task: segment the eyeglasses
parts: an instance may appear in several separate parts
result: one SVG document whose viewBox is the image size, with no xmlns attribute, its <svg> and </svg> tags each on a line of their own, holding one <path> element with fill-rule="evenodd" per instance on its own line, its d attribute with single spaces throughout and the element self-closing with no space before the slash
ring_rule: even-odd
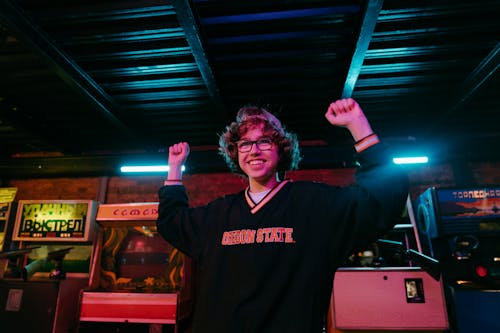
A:
<svg viewBox="0 0 500 333">
<path fill-rule="evenodd" d="M 248 152 L 251 150 L 253 145 L 254 145 L 255 143 L 259 150 L 263 151 L 264 150 L 269 150 L 273 147 L 273 142 L 271 138 L 266 137 L 262 137 L 255 141 L 245 140 L 238 141 L 237 144 L 238 151 L 243 153 Z"/>
</svg>

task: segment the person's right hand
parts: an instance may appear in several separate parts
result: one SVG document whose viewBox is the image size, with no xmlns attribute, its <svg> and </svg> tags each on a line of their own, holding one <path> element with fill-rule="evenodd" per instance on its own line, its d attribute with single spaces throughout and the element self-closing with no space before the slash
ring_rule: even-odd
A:
<svg viewBox="0 0 500 333">
<path fill-rule="evenodd" d="M 182 165 L 185 164 L 186 161 L 190 152 L 189 144 L 186 142 L 179 142 L 169 147 L 168 165 L 170 169 L 169 174 L 169 179 L 171 175 L 178 179 L 180 179 Z"/>
</svg>

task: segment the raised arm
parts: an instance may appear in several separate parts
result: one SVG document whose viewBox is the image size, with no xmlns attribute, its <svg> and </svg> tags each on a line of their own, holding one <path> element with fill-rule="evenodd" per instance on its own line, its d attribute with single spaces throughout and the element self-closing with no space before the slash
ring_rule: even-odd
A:
<svg viewBox="0 0 500 333">
<path fill-rule="evenodd" d="M 373 131 L 369 122 L 359 104 L 352 98 L 336 100 L 335 102 L 331 103 L 325 115 L 326 118 L 332 125 L 347 128 L 350 132 L 355 142 L 354 146 L 357 152 L 360 152 L 378 143 L 379 141 L 378 137 Z"/>
<path fill-rule="evenodd" d="M 360 164 L 355 173 L 356 183 L 368 195 L 356 195 L 357 200 L 363 199 L 362 208 L 352 221 L 365 221 L 358 225 L 358 231 L 351 234 L 351 237 L 346 237 L 347 243 L 365 244 L 374 237 L 373 231 L 383 231 L 388 230 L 399 220 L 404 208 L 409 188 L 408 178 L 405 171 L 399 166 L 394 165 L 391 160 L 391 152 L 385 144 L 379 144 L 379 139 L 373 131 L 367 118 L 358 103 L 351 98 L 334 101 L 329 106 L 325 116 L 331 125 L 348 128 L 355 142 L 354 147 L 358 153 L 356 159 Z"/>
</svg>

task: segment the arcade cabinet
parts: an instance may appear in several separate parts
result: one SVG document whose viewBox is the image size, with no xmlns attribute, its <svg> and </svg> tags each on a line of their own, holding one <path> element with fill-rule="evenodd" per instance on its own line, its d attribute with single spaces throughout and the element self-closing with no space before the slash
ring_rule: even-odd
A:
<svg viewBox="0 0 500 333">
<path fill-rule="evenodd" d="M 391 332 L 443 332 L 449 327 L 443 286 L 439 262 L 435 259 L 422 253 L 421 245 L 416 228 L 411 201 L 408 196 L 406 211 L 394 228 L 367 248 L 352 254 L 343 267 L 339 268 L 335 275 L 333 289 L 327 321 L 327 333 Z"/>
<path fill-rule="evenodd" d="M 0 188 L 0 280 L 4 278 L 5 273 L 11 270 L 13 266 L 12 263 L 18 254 L 10 252 L 10 237 L 12 232 L 11 227 L 14 214 L 15 208 L 16 208 L 14 200 L 17 193 L 17 188 L 13 187 L 6 187 L 4 188 Z"/>
<path fill-rule="evenodd" d="M 17 193 L 17 188 L 13 187 L 8 187 L 4 188 L 0 188 L 0 279 L 2 279 L 5 272 L 8 268 L 9 260 L 9 256 L 5 255 L 4 252 L 9 250 L 9 233 L 12 231 L 9 231 L 9 222 L 14 214 L 11 213 L 15 209 L 14 200 Z"/>
<path fill-rule="evenodd" d="M 92 284 L 92 262 L 95 258 L 95 238 L 96 233 L 95 216 L 97 205 L 95 201 L 85 200 L 58 200 L 42 201 L 20 200 L 18 204 L 12 239 L 11 250 L 1 254 L 14 260 L 13 268 L 6 271 L 0 283 L 0 322 L 6 327 L 12 328 L 15 332 L 60 333 L 75 332 L 77 327 L 77 308 L 80 291 Z"/>
<path fill-rule="evenodd" d="M 476 186 L 464 188 L 441 188 L 431 187 L 424 191 L 415 201 L 417 226 L 425 253 L 439 260 L 442 265 L 442 272 L 446 290 L 451 324 L 453 333 L 486 332 L 500 332 L 500 323 L 496 318 L 500 304 L 500 186 Z"/>
<path fill-rule="evenodd" d="M 96 221 L 104 228 L 100 242 L 100 258 L 96 271 L 100 277 L 98 287 L 85 290 L 81 294 L 79 317 L 79 333 L 132 330 L 137 333 L 144 332 L 178 332 L 182 319 L 179 315 L 180 296 L 185 282 L 185 257 L 161 237 L 156 231 L 156 224 L 158 203 L 127 203 L 123 204 L 103 204 L 99 206 Z"/>
</svg>

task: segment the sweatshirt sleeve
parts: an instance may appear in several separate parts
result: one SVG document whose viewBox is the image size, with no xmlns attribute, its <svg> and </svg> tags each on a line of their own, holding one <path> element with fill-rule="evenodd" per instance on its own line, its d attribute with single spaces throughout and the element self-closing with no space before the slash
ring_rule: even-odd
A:
<svg viewBox="0 0 500 333">
<path fill-rule="evenodd" d="M 342 256 L 346 256 L 354 250 L 358 250 L 374 241 L 400 221 L 405 205 L 409 189 L 408 177 L 404 169 L 400 166 L 392 163 L 392 157 L 388 148 L 383 143 L 379 143 L 357 154 L 357 161 L 360 165 L 355 174 L 355 185 L 347 189 L 348 193 L 345 193 L 343 209 L 347 211 L 341 227 L 343 231 L 341 242 Z"/>
<path fill-rule="evenodd" d="M 172 245 L 190 257 L 195 257 L 199 255 L 203 242 L 202 235 L 207 234 L 202 231 L 205 226 L 206 207 L 189 208 L 189 203 L 185 188 L 183 185 L 175 185 L 171 186 L 164 186 L 159 189 L 159 201 L 157 225 L 158 232 Z"/>
<path fill-rule="evenodd" d="M 393 163 L 389 149 L 384 144 L 380 143 L 358 154 L 357 159 L 360 165 L 359 169 L 356 171 L 355 176 L 356 183 L 368 191 L 375 199 L 380 204 L 383 220 L 393 221 L 402 213 L 409 190 L 409 181 L 406 171 L 400 166 Z M 392 225 L 387 226 L 392 228 Z"/>
</svg>

